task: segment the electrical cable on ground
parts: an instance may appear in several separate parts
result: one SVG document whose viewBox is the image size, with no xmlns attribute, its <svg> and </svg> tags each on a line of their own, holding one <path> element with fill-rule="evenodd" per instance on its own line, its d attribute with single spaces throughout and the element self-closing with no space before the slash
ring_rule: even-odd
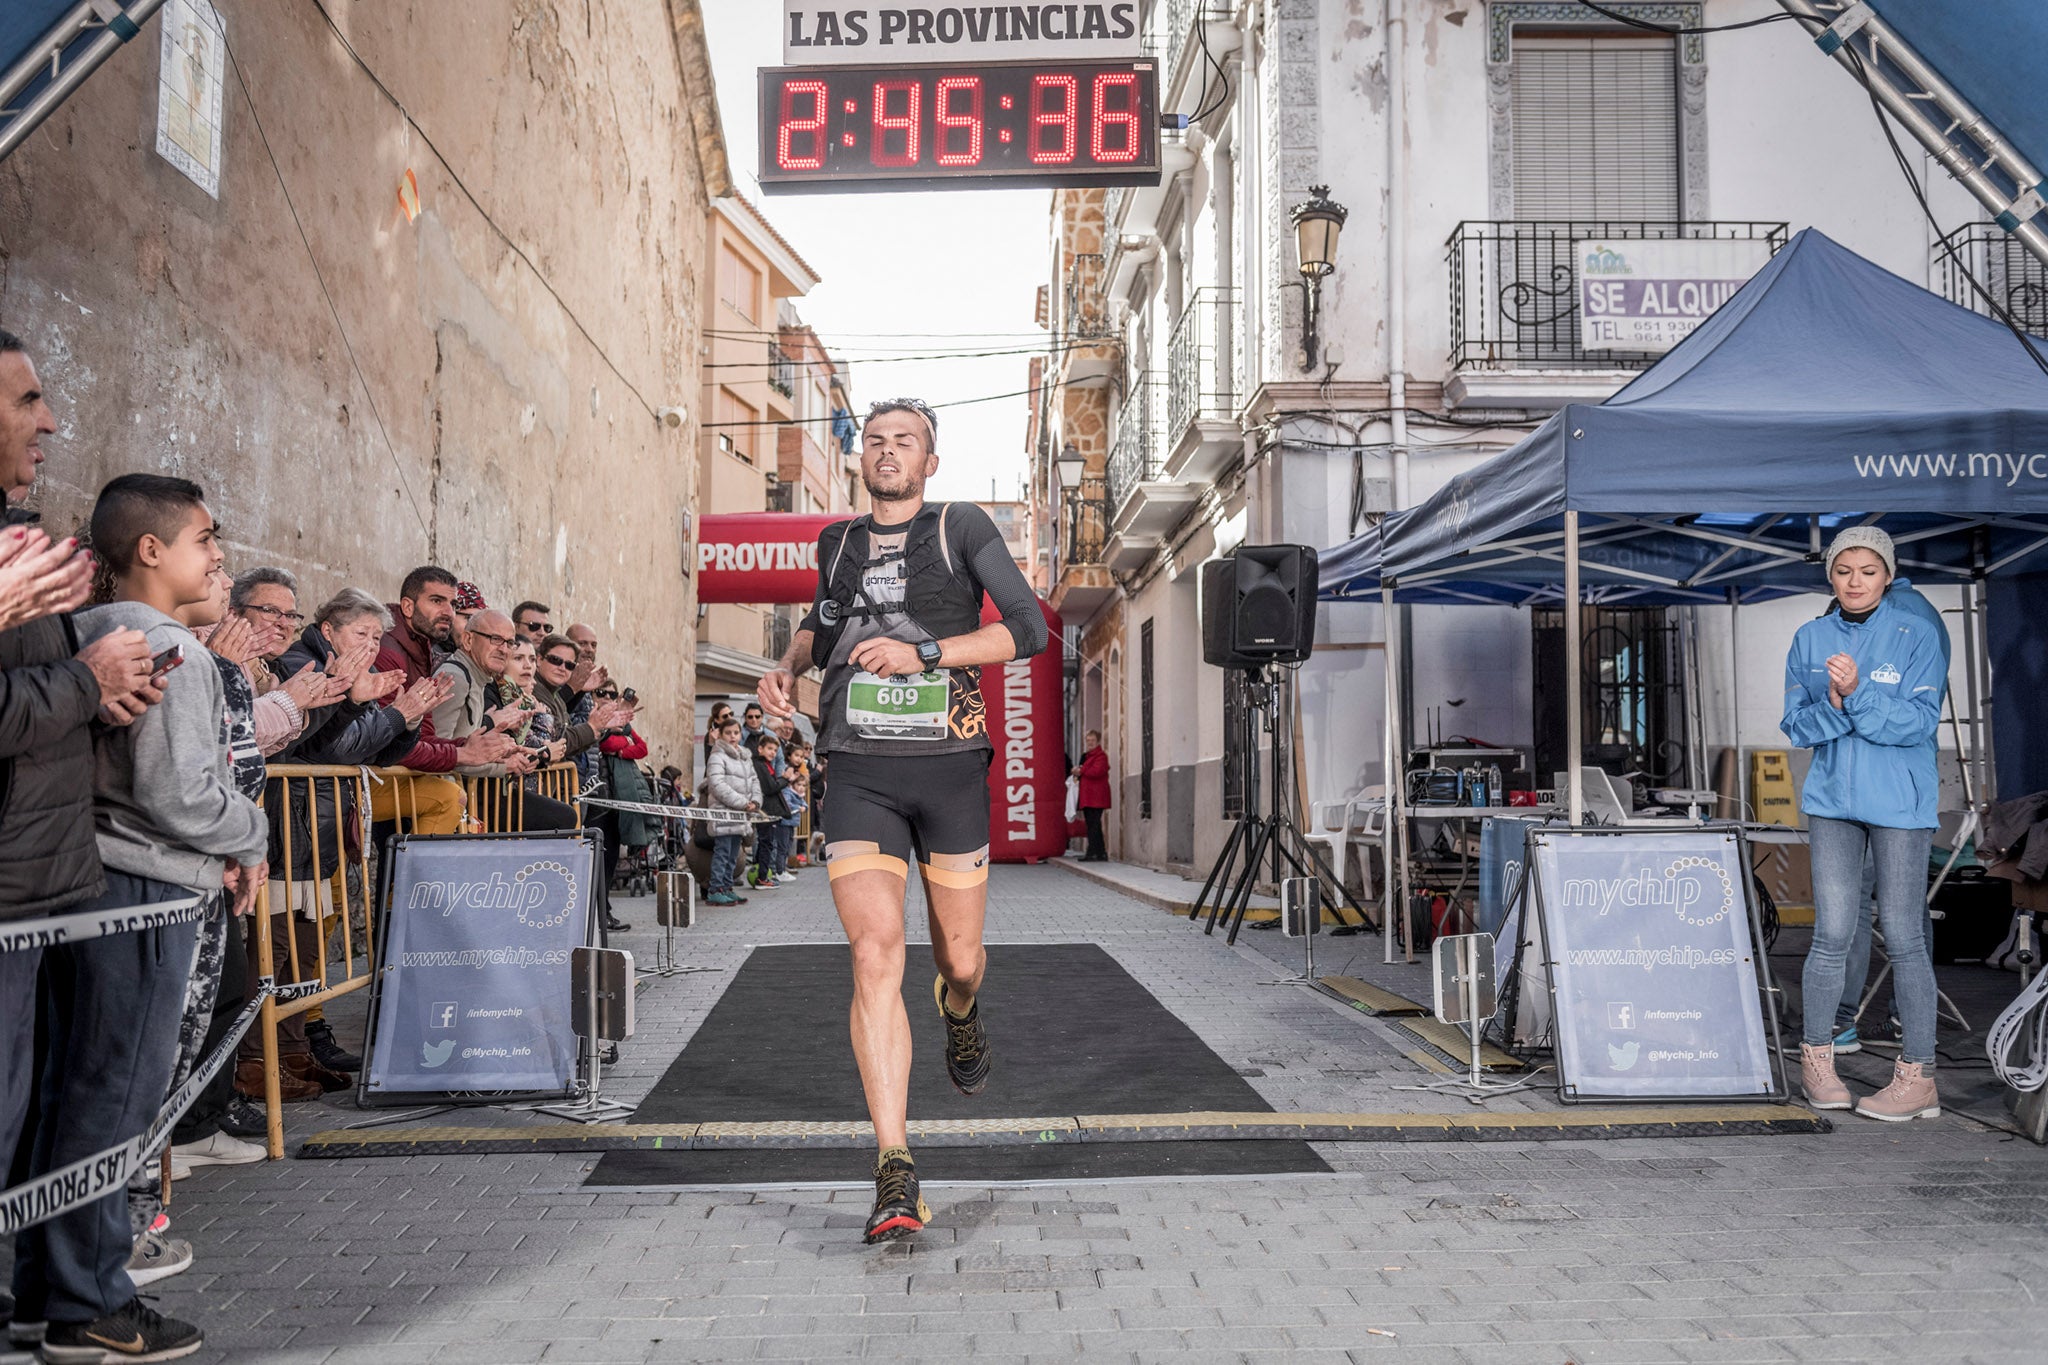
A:
<svg viewBox="0 0 2048 1365">
<path fill-rule="evenodd" d="M 1995 1073 L 2002 1082 L 2021 1092 L 2033 1092 L 2048 1084 L 2048 972 L 2042 972 L 2012 1001 L 1991 1026 L 1986 1036 L 1986 1051 Z"/>
</svg>

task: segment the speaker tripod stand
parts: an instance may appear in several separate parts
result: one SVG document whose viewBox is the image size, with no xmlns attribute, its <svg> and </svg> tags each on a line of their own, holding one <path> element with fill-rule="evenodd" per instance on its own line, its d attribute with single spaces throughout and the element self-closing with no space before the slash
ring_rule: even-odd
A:
<svg viewBox="0 0 2048 1365">
<path fill-rule="evenodd" d="M 1322 903 L 1351 909 L 1359 921 L 1332 929 L 1333 934 L 1357 933 L 1369 925 L 1371 919 L 1350 897 L 1325 859 L 1287 813 L 1283 772 L 1283 746 L 1292 730 L 1280 723 L 1283 706 L 1281 669 L 1271 664 L 1242 671 L 1245 700 L 1241 718 L 1237 760 L 1244 768 L 1245 809 L 1218 856 L 1188 917 L 1192 921 L 1208 911 L 1204 932 L 1212 935 L 1219 921 L 1227 921 L 1226 942 L 1234 945 L 1263 865 L 1271 859 L 1276 883 L 1283 863 L 1297 876 L 1313 878 L 1322 886 Z M 1266 808 L 1262 810 L 1258 739 L 1262 733 L 1270 738 Z"/>
</svg>

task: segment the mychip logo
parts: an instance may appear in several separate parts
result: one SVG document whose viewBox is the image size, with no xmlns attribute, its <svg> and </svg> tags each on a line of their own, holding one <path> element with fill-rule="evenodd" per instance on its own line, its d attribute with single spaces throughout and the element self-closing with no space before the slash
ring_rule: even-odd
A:
<svg viewBox="0 0 2048 1365">
<path fill-rule="evenodd" d="M 1895 686 L 1900 683 L 1902 676 L 1898 668 L 1888 661 L 1870 674 L 1871 680 L 1875 683 Z"/>
<path fill-rule="evenodd" d="M 1675 860 L 1660 873 L 1650 868 L 1616 878 L 1569 878 L 1564 880 L 1559 892 L 1562 906 L 1592 909 L 1604 918 L 1616 909 L 1668 908 L 1685 924 L 1702 929 L 1724 920 L 1735 907 L 1734 883 L 1724 868 L 1709 858 L 1690 856 Z"/>
<path fill-rule="evenodd" d="M 563 925 L 577 903 L 578 883 L 574 874 L 564 863 L 540 859 L 521 868 L 508 879 L 503 873 L 493 871 L 488 877 L 472 880 L 442 881 L 420 881 L 413 884 L 407 908 L 420 911 L 439 910 L 444 917 L 459 909 L 512 911 L 521 923 L 536 930 Z"/>
</svg>

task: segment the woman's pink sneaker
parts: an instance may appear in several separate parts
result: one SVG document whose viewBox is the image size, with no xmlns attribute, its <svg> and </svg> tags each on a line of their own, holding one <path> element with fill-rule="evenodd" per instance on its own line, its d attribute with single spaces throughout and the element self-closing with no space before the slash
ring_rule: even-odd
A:
<svg viewBox="0 0 2048 1365">
<path fill-rule="evenodd" d="M 1859 1101 L 1855 1106 L 1856 1113 L 1876 1119 L 1893 1122 L 1938 1117 L 1940 1110 L 1935 1078 L 1921 1064 L 1897 1061 L 1893 1079 L 1884 1089 Z"/>
<path fill-rule="evenodd" d="M 1832 1044 L 1810 1045 L 1801 1043 L 1802 1087 L 1808 1103 L 1817 1110 L 1843 1110 L 1851 1108 L 1852 1098 L 1850 1092 L 1837 1076 L 1834 1065 L 1834 1050 Z"/>
</svg>

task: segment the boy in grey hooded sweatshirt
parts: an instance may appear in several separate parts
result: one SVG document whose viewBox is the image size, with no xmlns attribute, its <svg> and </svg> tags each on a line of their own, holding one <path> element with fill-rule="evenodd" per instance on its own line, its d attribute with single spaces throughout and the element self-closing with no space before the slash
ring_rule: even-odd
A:
<svg viewBox="0 0 2048 1365">
<path fill-rule="evenodd" d="M 213 519 L 196 484 L 162 476 L 129 474 L 107 484 L 93 512 L 92 533 L 108 604 L 79 616 L 80 635 L 87 641 L 127 626 L 145 632 L 153 655 L 181 648 L 185 663 L 160 674 L 164 700 L 128 727 L 99 726 L 95 736 L 95 833 L 109 887 L 94 909 L 147 905 L 202 895 L 206 914 L 245 913 L 265 875 L 267 830 L 259 806 L 236 789 L 221 732 L 225 701 L 220 675 L 172 612 L 206 599 L 209 575 L 221 562 Z M 31 1146 L 32 1174 L 44 1174 L 144 1132 L 166 1095 L 179 1043 L 179 1021 L 196 952 L 197 926 L 190 922 L 61 945 L 46 951 L 41 1003 L 48 1047 L 40 1061 L 38 1125 Z M 161 1316 L 139 1299 L 127 1272 L 132 1240 L 124 1190 L 116 1185 L 104 1199 L 21 1232 L 17 1239 L 14 1272 L 15 1322 L 45 1320 L 44 1357 L 55 1361 L 117 1345 L 122 1354 L 166 1358 L 198 1348 L 199 1329 Z"/>
</svg>

